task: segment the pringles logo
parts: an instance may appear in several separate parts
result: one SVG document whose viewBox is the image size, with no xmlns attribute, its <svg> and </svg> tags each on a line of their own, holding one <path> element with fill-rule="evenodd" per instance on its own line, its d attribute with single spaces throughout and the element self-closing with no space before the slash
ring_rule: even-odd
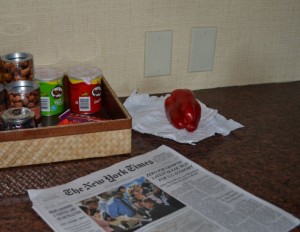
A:
<svg viewBox="0 0 300 232">
<path fill-rule="evenodd" d="M 101 87 L 100 86 L 96 86 L 92 91 L 92 95 L 95 97 L 100 97 L 101 95 Z"/>
<path fill-rule="evenodd" d="M 61 86 L 58 86 L 54 88 L 51 92 L 52 97 L 55 99 L 57 99 L 61 97 L 63 93 L 63 90 Z"/>
</svg>

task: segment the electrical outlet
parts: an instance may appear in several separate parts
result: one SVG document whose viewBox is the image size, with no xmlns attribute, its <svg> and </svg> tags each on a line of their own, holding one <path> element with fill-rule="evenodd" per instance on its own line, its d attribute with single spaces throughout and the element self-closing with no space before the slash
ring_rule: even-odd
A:
<svg viewBox="0 0 300 232">
<path fill-rule="evenodd" d="M 171 65 L 172 43 L 172 31 L 159 31 L 155 32 L 146 32 L 145 51 L 145 56 L 144 73 L 145 77 L 162 76 L 170 75 L 171 71 Z"/>
<path fill-rule="evenodd" d="M 190 52 L 188 71 L 189 72 L 211 71 L 213 69 L 214 57 L 216 43 L 216 39 L 217 29 L 215 28 L 192 28 L 192 30 Z"/>
</svg>

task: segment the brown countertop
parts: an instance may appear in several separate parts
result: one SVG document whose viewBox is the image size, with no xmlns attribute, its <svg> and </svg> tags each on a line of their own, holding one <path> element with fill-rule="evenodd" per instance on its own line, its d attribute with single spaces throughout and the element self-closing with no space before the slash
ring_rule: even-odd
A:
<svg viewBox="0 0 300 232">
<path fill-rule="evenodd" d="M 169 146 L 210 171 L 243 188 L 247 191 L 275 205 L 300 218 L 300 110 L 300 81 L 287 83 L 255 85 L 236 87 L 232 87 L 195 91 L 196 97 L 211 108 L 218 109 L 220 114 L 228 118 L 232 118 L 246 127 L 233 131 L 230 135 L 224 137 L 219 135 L 214 136 L 199 142 L 196 146 L 180 144 L 170 140 L 139 133 L 133 131 L 132 140 L 132 153 L 128 155 L 122 155 L 109 157 L 22 167 L 0 169 L 0 231 L 52 231 L 45 222 L 32 210 L 30 201 L 27 195 L 26 189 L 44 188 L 65 183 L 118 162 L 154 149 L 163 144 Z M 299 227 L 292 231 L 300 231 Z"/>
</svg>

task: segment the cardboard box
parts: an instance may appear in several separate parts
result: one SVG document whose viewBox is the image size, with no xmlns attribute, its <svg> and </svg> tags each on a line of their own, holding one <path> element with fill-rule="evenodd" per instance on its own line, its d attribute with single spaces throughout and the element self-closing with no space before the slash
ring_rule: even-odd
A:
<svg viewBox="0 0 300 232">
<path fill-rule="evenodd" d="M 8 131 L 0 131 L 0 168 L 45 163 L 79 159 L 108 156 L 131 153 L 131 149 L 132 119 L 104 77 L 102 80 L 102 106 L 109 119 L 104 121 L 69 125 L 40 127 L 31 129 L 27 129 Z"/>
</svg>

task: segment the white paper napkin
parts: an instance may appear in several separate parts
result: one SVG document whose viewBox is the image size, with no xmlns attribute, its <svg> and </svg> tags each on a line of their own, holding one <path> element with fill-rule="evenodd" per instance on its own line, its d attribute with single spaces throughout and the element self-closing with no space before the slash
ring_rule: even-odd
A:
<svg viewBox="0 0 300 232">
<path fill-rule="evenodd" d="M 200 141 L 217 133 L 218 133 L 224 136 L 228 135 L 233 130 L 243 127 L 241 124 L 231 119 L 227 119 L 223 116 L 219 114 L 217 110 L 206 107 L 206 105 L 199 101 L 201 108 L 201 117 L 199 127 L 193 132 L 189 132 L 184 129 L 179 130 L 171 125 L 166 116 L 164 108 L 164 101 L 170 94 L 160 97 L 154 96 L 150 96 L 147 94 L 139 94 L 135 91 L 125 100 L 124 105 L 132 117 L 132 126 L 133 130 L 143 133 L 151 134 L 165 138 L 171 139 L 181 143 L 186 143 L 194 145 L 195 143 Z"/>
</svg>

